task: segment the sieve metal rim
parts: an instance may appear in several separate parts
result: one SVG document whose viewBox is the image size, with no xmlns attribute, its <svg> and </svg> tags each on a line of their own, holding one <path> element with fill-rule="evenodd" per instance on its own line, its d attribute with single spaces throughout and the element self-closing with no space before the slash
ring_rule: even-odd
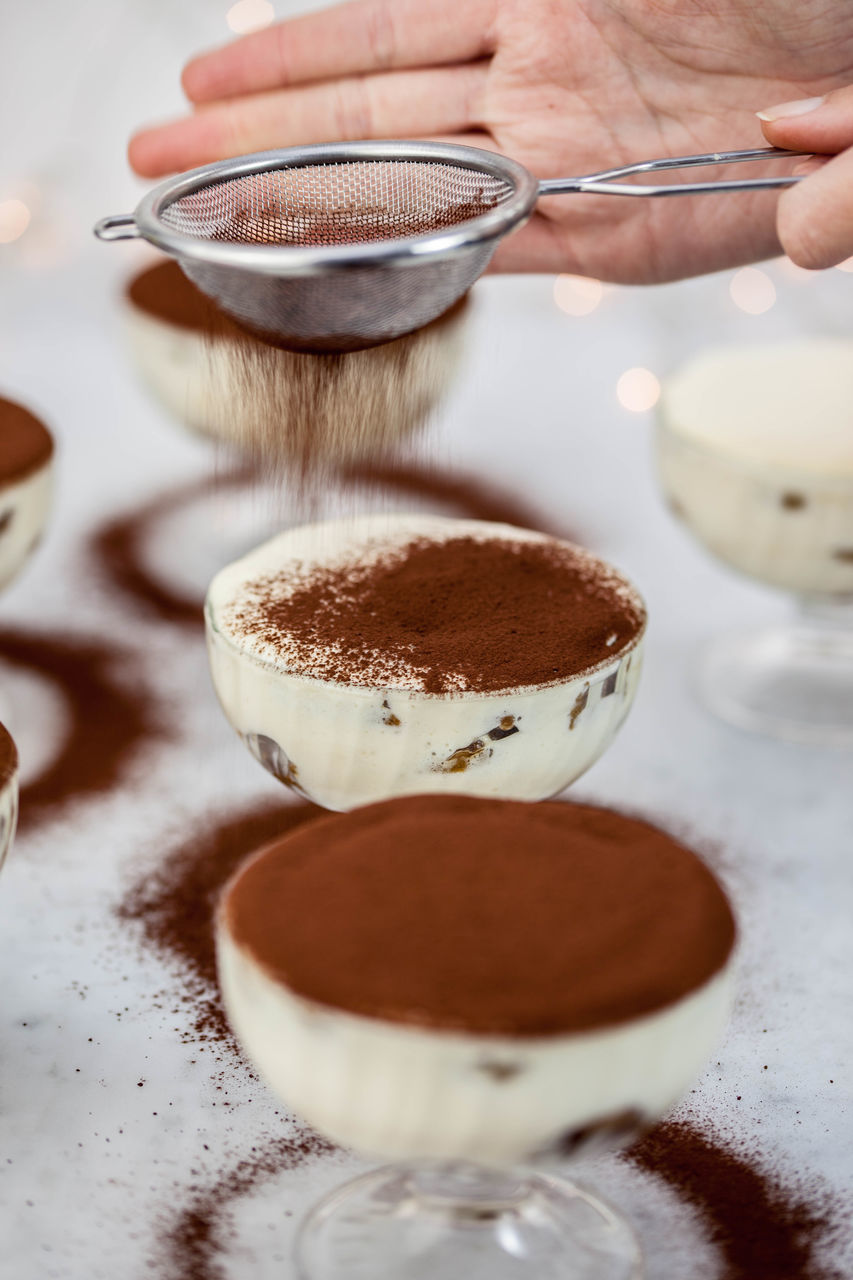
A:
<svg viewBox="0 0 853 1280">
<path fill-rule="evenodd" d="M 539 196 L 539 182 L 522 165 L 503 155 L 463 145 L 382 140 L 351 143 L 327 143 L 265 151 L 202 166 L 158 185 L 142 199 L 132 215 L 139 235 L 174 257 L 269 275 L 319 275 L 356 267 L 415 266 L 424 260 L 439 261 L 464 249 L 500 238 L 526 220 Z M 163 222 L 162 215 L 177 200 L 216 183 L 276 169 L 364 161 L 410 161 L 445 163 L 480 171 L 504 180 L 514 188 L 508 199 L 485 213 L 443 230 L 387 240 L 329 246 L 258 245 L 205 240 L 181 232 Z"/>
</svg>

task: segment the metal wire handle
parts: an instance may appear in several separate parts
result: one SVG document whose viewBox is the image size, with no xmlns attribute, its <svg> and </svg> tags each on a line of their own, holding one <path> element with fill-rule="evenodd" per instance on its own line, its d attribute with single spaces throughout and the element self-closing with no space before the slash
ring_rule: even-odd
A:
<svg viewBox="0 0 853 1280">
<path fill-rule="evenodd" d="M 543 180 L 539 185 L 539 196 L 579 193 L 607 194 L 640 197 L 670 196 L 734 190 L 778 188 L 794 185 L 803 179 L 799 176 L 782 176 L 747 179 L 658 185 L 634 185 L 617 181 L 636 174 L 676 170 L 707 165 L 715 165 L 773 158 L 805 156 L 814 153 L 770 147 L 745 150 L 727 151 L 643 161 L 576 178 Z"/>
</svg>

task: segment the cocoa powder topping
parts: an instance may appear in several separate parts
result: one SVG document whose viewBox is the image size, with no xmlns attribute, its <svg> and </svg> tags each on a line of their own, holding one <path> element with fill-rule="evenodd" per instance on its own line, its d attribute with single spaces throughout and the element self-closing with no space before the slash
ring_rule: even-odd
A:
<svg viewBox="0 0 853 1280">
<path fill-rule="evenodd" d="M 130 281 L 126 289 L 126 295 L 131 304 L 154 318 L 184 329 L 219 337 L 229 333 L 236 335 L 241 333 L 224 314 L 188 279 L 175 260 L 166 260 L 145 269 Z"/>
<path fill-rule="evenodd" d="M 54 447 L 52 437 L 42 422 L 23 406 L 13 401 L 0 397 L 0 486 L 24 479 L 47 463 L 53 454 Z"/>
<path fill-rule="evenodd" d="M 17 771 L 18 765 L 18 752 L 14 741 L 5 726 L 0 723 L 0 787 L 4 787 Z"/>
<path fill-rule="evenodd" d="M 366 551 L 357 562 L 317 568 L 300 580 L 287 571 L 247 583 L 226 621 L 234 633 L 255 639 L 291 671 L 327 681 L 371 687 L 399 686 L 437 693 L 464 691 L 490 692 L 564 681 L 618 656 L 635 641 L 645 622 L 640 601 L 619 575 L 581 549 L 553 540 L 529 541 L 463 536 L 440 541 L 416 539 L 401 547 Z"/>
<path fill-rule="evenodd" d="M 418 796 L 392 800 L 312 823 L 269 846 L 240 872 L 227 890 L 221 916 L 237 944 L 249 951 L 271 976 L 299 994 L 321 1004 L 387 1020 L 488 1034 L 547 1035 L 604 1027 L 659 1010 L 700 987 L 726 964 L 734 942 L 735 925 L 724 891 L 698 857 L 650 824 L 599 808 L 567 803 L 526 803 L 459 796 Z"/>
</svg>

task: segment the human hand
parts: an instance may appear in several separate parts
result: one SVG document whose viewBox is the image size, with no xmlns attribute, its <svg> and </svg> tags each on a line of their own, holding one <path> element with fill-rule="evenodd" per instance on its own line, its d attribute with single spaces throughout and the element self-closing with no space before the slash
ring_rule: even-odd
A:
<svg viewBox="0 0 853 1280">
<path fill-rule="evenodd" d="M 333 139 L 437 137 L 498 150 L 517 159 L 540 178 L 570 176 L 640 159 L 756 145 L 755 105 L 824 92 L 853 78 L 853 5 L 831 8 L 819 0 L 721 0 L 685 5 L 684 0 L 352 0 L 347 4 L 278 24 L 188 63 L 182 81 L 196 112 L 188 118 L 137 134 L 129 146 L 131 165 L 143 176 L 154 176 L 246 152 Z M 497 269 L 580 273 L 628 283 L 661 281 L 735 265 L 779 252 L 775 225 L 776 193 L 763 192 L 652 200 L 583 195 L 542 199 L 528 225 L 502 243 L 494 260 Z M 717 169 L 714 177 L 745 176 L 741 167 L 735 173 Z"/>
<path fill-rule="evenodd" d="M 807 176 L 808 180 L 784 192 L 779 202 L 777 213 L 778 234 L 783 247 L 793 261 L 806 268 L 820 269 L 835 265 L 853 255 L 853 85 L 825 95 L 786 103 L 758 113 L 766 137 L 773 145 L 816 153 L 813 158 L 803 162 L 794 170 Z"/>
</svg>

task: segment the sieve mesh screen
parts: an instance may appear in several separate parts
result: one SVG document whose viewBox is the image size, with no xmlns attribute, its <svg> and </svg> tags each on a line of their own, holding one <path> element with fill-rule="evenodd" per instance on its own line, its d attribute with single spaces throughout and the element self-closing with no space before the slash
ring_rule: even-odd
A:
<svg viewBox="0 0 853 1280">
<path fill-rule="evenodd" d="M 507 201 L 516 190 L 510 181 L 482 170 L 445 163 L 377 160 L 328 163 L 276 169 L 215 182 L 171 202 L 161 213 L 162 223 L 192 238 L 238 244 L 320 246 L 355 244 L 428 234 L 466 222 Z"/>
</svg>

